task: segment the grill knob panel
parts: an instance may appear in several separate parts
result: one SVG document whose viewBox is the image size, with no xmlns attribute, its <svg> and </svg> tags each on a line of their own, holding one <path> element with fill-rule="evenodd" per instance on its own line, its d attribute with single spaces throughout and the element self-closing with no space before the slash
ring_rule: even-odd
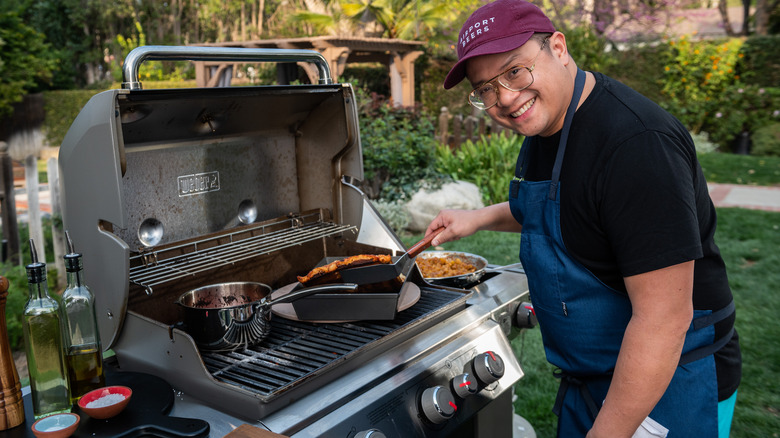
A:
<svg viewBox="0 0 780 438">
<path fill-rule="evenodd" d="M 476 356 L 473 361 L 473 369 L 478 379 L 485 385 L 489 385 L 495 382 L 504 375 L 505 369 L 503 359 L 497 354 L 489 350 L 488 352 L 482 353 Z"/>
<path fill-rule="evenodd" d="M 386 435 L 384 434 L 380 431 L 376 429 L 369 429 L 371 430 L 362 431 L 357 433 L 354 437 L 355 438 L 386 438 Z"/>
<path fill-rule="evenodd" d="M 453 391 L 458 397 L 463 398 L 476 393 L 478 389 L 478 383 L 473 375 L 469 373 L 464 373 L 454 377 L 451 382 Z"/>
<path fill-rule="evenodd" d="M 454 398 L 450 391 L 441 386 L 435 386 L 426 389 L 422 394 L 421 401 L 422 413 L 426 419 L 435 424 L 441 424 L 453 417 L 457 409 Z"/>
</svg>

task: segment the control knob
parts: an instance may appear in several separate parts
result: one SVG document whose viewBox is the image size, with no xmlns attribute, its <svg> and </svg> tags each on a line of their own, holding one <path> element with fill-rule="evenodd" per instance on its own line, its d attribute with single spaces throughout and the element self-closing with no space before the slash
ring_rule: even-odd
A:
<svg viewBox="0 0 780 438">
<path fill-rule="evenodd" d="M 357 433 L 354 437 L 355 438 L 386 438 L 386 435 L 384 434 L 380 431 L 376 429 L 369 429 L 371 430 L 362 431 Z"/>
<path fill-rule="evenodd" d="M 426 419 L 435 424 L 440 424 L 451 418 L 455 413 L 457 409 L 454 398 L 450 391 L 441 386 L 435 386 L 426 389 L 422 394 L 421 401 L 422 412 Z"/>
<path fill-rule="evenodd" d="M 458 397 L 463 398 L 476 393 L 478 389 L 478 384 L 475 378 L 471 373 L 465 373 L 455 376 L 452 381 L 452 387 L 453 391 Z"/>
<path fill-rule="evenodd" d="M 485 385 L 489 385 L 503 376 L 505 371 L 503 359 L 497 354 L 491 351 L 487 351 L 476 356 L 472 362 L 474 371 L 479 381 Z"/>
<path fill-rule="evenodd" d="M 515 326 L 522 329 L 528 329 L 532 328 L 536 326 L 538 322 L 535 313 L 534 308 L 532 304 L 527 302 L 522 302 L 518 307 L 515 313 Z"/>
</svg>

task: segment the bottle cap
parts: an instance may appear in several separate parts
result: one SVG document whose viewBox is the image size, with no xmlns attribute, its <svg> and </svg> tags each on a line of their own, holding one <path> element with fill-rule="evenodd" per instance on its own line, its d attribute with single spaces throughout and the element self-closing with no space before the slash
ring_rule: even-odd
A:
<svg viewBox="0 0 780 438">
<path fill-rule="evenodd" d="M 65 233 L 68 246 L 68 254 L 64 255 L 64 259 L 66 272 L 79 272 L 82 268 L 82 254 L 76 253 L 72 242 L 69 235 L 68 231 L 66 229 Z"/>
<path fill-rule="evenodd" d="M 26 266 L 28 282 L 36 284 L 39 283 L 46 283 L 46 264 L 38 262 L 38 258 L 37 253 L 33 239 L 30 239 L 31 263 Z"/>
</svg>

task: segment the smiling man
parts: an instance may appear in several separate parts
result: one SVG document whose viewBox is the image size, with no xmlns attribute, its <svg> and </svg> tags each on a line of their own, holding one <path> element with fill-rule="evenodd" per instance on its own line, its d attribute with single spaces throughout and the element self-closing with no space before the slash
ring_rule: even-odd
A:
<svg viewBox="0 0 780 438">
<path fill-rule="evenodd" d="M 506 202 L 471 211 L 444 210 L 432 221 L 427 232 L 446 227 L 433 241 L 434 246 L 484 230 L 522 232 L 520 251 L 548 360 L 557 367 L 561 383 L 554 409 L 559 418 L 558 434 L 562 437 L 728 437 L 741 371 L 741 360 L 733 300 L 723 261 L 714 240 L 716 214 L 689 134 L 679 121 L 643 96 L 601 73 L 581 71 L 569 54 L 565 35 L 557 30 L 538 7 L 520 0 L 499 0 L 481 7 L 464 24 L 458 40 L 458 60 L 443 83 L 448 90 L 466 78 L 473 87 L 467 98 L 471 105 L 486 112 L 500 124 L 526 136 Z"/>
</svg>

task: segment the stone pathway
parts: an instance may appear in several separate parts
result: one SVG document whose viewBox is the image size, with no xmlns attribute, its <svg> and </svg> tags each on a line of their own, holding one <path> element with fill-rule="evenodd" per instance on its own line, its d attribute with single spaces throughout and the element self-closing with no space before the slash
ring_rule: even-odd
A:
<svg viewBox="0 0 780 438">
<path fill-rule="evenodd" d="M 711 198 L 716 207 L 736 207 L 761 210 L 780 212 L 780 187 L 754 186 L 727 184 L 718 184 L 710 183 L 708 186 Z"/>
</svg>

